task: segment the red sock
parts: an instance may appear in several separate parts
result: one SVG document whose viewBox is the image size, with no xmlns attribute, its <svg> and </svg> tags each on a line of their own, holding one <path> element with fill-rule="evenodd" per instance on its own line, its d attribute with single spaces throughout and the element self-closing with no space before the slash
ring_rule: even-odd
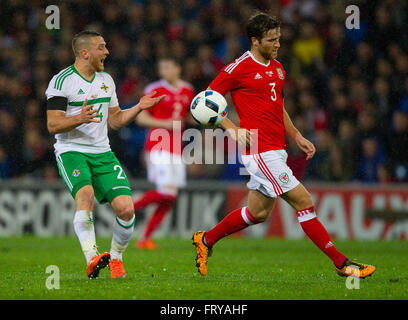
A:
<svg viewBox="0 0 408 320">
<path fill-rule="evenodd" d="M 160 225 L 164 218 L 170 210 L 172 206 L 176 199 L 176 196 L 168 195 L 162 195 L 165 197 L 160 200 L 158 207 L 152 215 L 146 226 L 143 234 L 142 239 L 148 239 L 151 235 Z"/>
<path fill-rule="evenodd" d="M 337 267 L 341 267 L 345 261 L 346 257 L 335 248 L 328 233 L 322 224 L 315 215 L 314 210 L 314 206 L 306 209 L 297 211 L 298 219 L 303 230 L 309 238 L 313 241 L 315 245 L 327 255 L 334 263 Z"/>
<path fill-rule="evenodd" d="M 207 246 L 211 247 L 218 241 L 222 238 L 226 236 L 241 230 L 249 226 L 249 225 L 256 224 L 261 222 L 251 215 L 247 207 L 242 207 L 244 208 L 237 209 L 228 214 L 223 220 L 212 229 L 206 232 L 204 240 Z"/>
<path fill-rule="evenodd" d="M 145 192 L 139 199 L 134 202 L 134 210 L 136 211 L 144 208 L 149 205 L 153 203 L 157 203 L 163 199 L 166 195 L 160 193 L 156 190 L 152 190 Z"/>
</svg>

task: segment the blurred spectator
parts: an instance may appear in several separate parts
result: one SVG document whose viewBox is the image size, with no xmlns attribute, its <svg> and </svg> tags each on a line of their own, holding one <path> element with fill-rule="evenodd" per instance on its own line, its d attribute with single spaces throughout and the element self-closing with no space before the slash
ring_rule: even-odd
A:
<svg viewBox="0 0 408 320">
<path fill-rule="evenodd" d="M 23 140 L 22 133 L 20 129 L 16 115 L 12 113 L 5 111 L 0 110 L 0 142 L 4 147 L 4 152 L 11 163 L 11 169 L 13 175 L 19 176 L 24 170 L 22 155 L 24 149 L 21 148 Z"/>
<path fill-rule="evenodd" d="M 350 107 L 348 99 L 346 93 L 340 91 L 334 95 L 334 99 L 332 104 L 329 110 L 329 129 L 333 132 L 338 132 L 339 123 L 344 120 L 353 121 L 356 119 L 356 112 Z"/>
<path fill-rule="evenodd" d="M 399 111 L 395 111 L 393 115 L 392 127 L 387 137 L 388 141 L 387 145 L 388 147 L 388 154 L 392 165 L 394 169 L 394 175 L 397 181 L 406 181 L 408 176 L 408 117 L 406 113 Z"/>
<path fill-rule="evenodd" d="M 378 183 L 384 184 L 388 184 L 394 182 L 391 165 L 387 162 L 388 163 L 384 163 L 380 164 L 377 168 L 377 171 Z"/>
<path fill-rule="evenodd" d="M 348 157 L 348 155 L 342 148 L 339 144 L 333 143 L 329 149 L 329 155 L 327 161 L 323 165 L 323 169 L 322 167 L 324 178 L 325 180 L 331 182 L 349 182 L 353 175 L 353 163 Z"/>
<path fill-rule="evenodd" d="M 324 54 L 324 47 L 323 42 L 316 32 L 315 25 L 309 21 L 305 21 L 302 26 L 300 30 L 300 34 L 299 38 L 295 39 L 293 46 L 293 52 L 294 56 L 298 59 L 301 65 L 302 72 L 307 72 L 318 66 L 323 58 Z"/>
<path fill-rule="evenodd" d="M 25 164 L 25 173 L 32 173 L 44 169 L 48 159 L 52 157 L 49 153 L 50 151 L 47 147 L 47 141 L 42 137 L 38 128 L 34 128 L 25 131 L 24 138 L 24 144 L 23 160 Z"/>
<path fill-rule="evenodd" d="M 4 179 L 8 179 L 12 177 L 13 176 L 13 172 L 11 160 L 4 147 L 5 146 L 0 145 L 0 181 Z"/>
<path fill-rule="evenodd" d="M 330 147 L 333 141 L 332 136 L 329 131 L 325 130 L 321 130 L 316 132 L 316 137 L 315 144 L 316 150 L 319 150 L 315 154 L 312 159 L 310 159 L 308 163 L 306 172 L 305 179 L 314 181 L 325 180 L 325 165 L 329 159 Z"/>
<path fill-rule="evenodd" d="M 384 164 L 386 160 L 384 153 L 380 149 L 378 141 L 375 138 L 369 137 L 363 139 L 362 144 L 362 153 L 359 160 L 354 178 L 365 183 L 374 183 L 378 182 L 378 167 Z"/>
<path fill-rule="evenodd" d="M 354 170 L 358 161 L 359 149 L 359 142 L 358 138 L 356 134 L 358 130 L 352 121 L 344 120 L 339 123 L 338 132 L 337 143 L 343 152 L 345 158 L 349 163 L 352 169 Z"/>
</svg>

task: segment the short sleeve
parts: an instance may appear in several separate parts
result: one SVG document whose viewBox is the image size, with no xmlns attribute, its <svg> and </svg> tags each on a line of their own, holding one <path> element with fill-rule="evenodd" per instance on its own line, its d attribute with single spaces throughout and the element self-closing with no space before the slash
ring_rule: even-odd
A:
<svg viewBox="0 0 408 320">
<path fill-rule="evenodd" d="M 50 81 L 45 93 L 47 100 L 48 100 L 53 97 L 63 97 L 67 98 L 68 96 L 64 89 L 65 89 L 64 83 L 62 83 L 60 84 L 57 80 L 57 76 L 59 75 L 55 75 Z"/>
<path fill-rule="evenodd" d="M 111 99 L 109 104 L 109 108 L 119 106 L 119 102 L 117 96 L 116 90 L 116 86 L 114 81 L 113 78 L 109 75 L 110 80 L 112 88 Z"/>
<path fill-rule="evenodd" d="M 218 92 L 223 95 L 224 95 L 230 91 L 238 87 L 239 83 L 238 81 L 233 74 L 227 72 L 223 70 L 222 70 L 214 80 L 210 83 L 209 87 L 213 90 Z"/>
</svg>

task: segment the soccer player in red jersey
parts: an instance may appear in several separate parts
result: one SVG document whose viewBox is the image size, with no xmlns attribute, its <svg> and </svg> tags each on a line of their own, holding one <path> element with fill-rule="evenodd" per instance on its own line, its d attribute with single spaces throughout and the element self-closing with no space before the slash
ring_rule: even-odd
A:
<svg viewBox="0 0 408 320">
<path fill-rule="evenodd" d="M 154 203 L 158 206 L 149 219 L 141 237 L 136 243 L 136 247 L 143 249 L 156 249 L 157 245 L 151 238 L 154 231 L 158 228 L 176 200 L 178 189 L 186 184 L 186 169 L 182 159 L 182 121 L 188 119 L 190 103 L 194 96 L 193 86 L 181 79 L 181 65 L 174 59 L 169 57 L 160 59 L 158 63 L 158 71 L 161 79 L 146 86 L 144 95 L 154 91 L 158 94 L 166 94 L 165 98 L 155 107 L 140 113 L 136 122 L 138 125 L 151 128 L 146 138 L 145 146 L 148 180 L 156 185 L 156 189 L 148 191 L 141 196 L 134 204 L 135 211 L 140 210 Z"/>
<path fill-rule="evenodd" d="M 214 90 L 224 95 L 230 93 L 240 120 L 240 128 L 236 127 L 228 118 L 220 125 L 239 141 L 239 132 L 244 131 L 244 140 L 246 145 L 243 151 L 242 160 L 250 176 L 247 186 L 249 190 L 247 206 L 231 212 L 217 225 L 207 232 L 195 232 L 192 239 L 197 251 L 196 264 L 201 275 L 207 274 L 207 263 L 213 247 L 219 240 L 226 236 L 246 228 L 251 225 L 264 222 L 272 210 L 279 195 L 295 209 L 299 223 L 306 234 L 320 250 L 324 252 L 333 262 L 337 273 L 343 276 L 353 275 L 363 278 L 372 274 L 375 270 L 374 266 L 353 262 L 336 249 L 328 233 L 316 216 L 314 205 L 310 194 L 296 178 L 286 163 L 287 157 L 285 139 L 285 135 L 294 140 L 299 148 L 306 153 L 307 159 L 312 158 L 315 152 L 315 146 L 296 129 L 284 107 L 283 88 L 286 75 L 282 64 L 276 60 L 278 54 L 280 33 L 280 22 L 265 13 L 257 13 L 250 18 L 246 27 L 247 34 L 252 48 L 233 62 L 224 67 L 219 74 L 209 85 L 209 90 Z M 250 131 L 255 129 L 257 133 L 255 137 Z M 251 147 L 257 141 L 256 151 Z"/>
</svg>

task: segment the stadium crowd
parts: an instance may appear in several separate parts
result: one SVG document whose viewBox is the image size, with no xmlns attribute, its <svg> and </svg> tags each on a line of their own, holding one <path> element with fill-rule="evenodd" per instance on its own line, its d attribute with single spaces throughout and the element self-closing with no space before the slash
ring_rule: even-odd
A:
<svg viewBox="0 0 408 320">
<path fill-rule="evenodd" d="M 281 46 L 278 59 L 285 67 L 287 78 L 284 90 L 285 107 L 298 129 L 316 145 L 317 152 L 312 160 L 306 162 L 304 154 L 288 139 L 288 163 L 298 178 L 307 181 L 382 183 L 408 182 L 408 31 L 407 5 L 397 0 L 371 1 L 353 1 L 360 11 L 359 29 L 349 29 L 345 27 L 347 1 L 311 0 L 250 1 L 246 0 L 124 0 L 112 1 L 75 0 L 59 1 L 60 29 L 48 30 L 45 26 L 47 1 L 1 0 L 0 5 L 0 180 L 21 178 L 31 176 L 53 180 L 58 178 L 53 149 L 54 138 L 47 133 L 45 91 L 52 76 L 74 62 L 71 41 L 74 34 L 85 29 L 96 30 L 105 37 L 110 54 L 106 62 L 106 70 L 115 80 L 119 99 L 122 109 L 137 102 L 146 84 L 157 79 L 156 62 L 159 57 L 171 55 L 183 62 L 183 79 L 193 84 L 197 92 L 204 90 L 222 67 L 241 55 L 249 46 L 242 26 L 256 8 L 281 18 Z M 131 177 L 145 177 L 142 153 L 146 130 L 133 124 L 118 132 L 110 131 L 111 146 Z M 189 178 L 204 179 L 245 180 L 247 176 L 239 175 L 239 163 L 235 165 L 190 165 L 188 169 Z M 232 110 L 229 117 L 237 119 Z"/>
</svg>

